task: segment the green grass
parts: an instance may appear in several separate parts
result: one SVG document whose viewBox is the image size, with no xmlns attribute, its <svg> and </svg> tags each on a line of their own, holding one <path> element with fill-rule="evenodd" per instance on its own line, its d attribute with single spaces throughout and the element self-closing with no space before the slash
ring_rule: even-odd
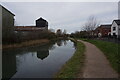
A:
<svg viewBox="0 0 120 80">
<path fill-rule="evenodd" d="M 103 41 L 97 40 L 84 40 L 87 41 L 93 44 L 101 50 L 106 56 L 110 63 L 114 70 L 115 69 L 119 74 L 120 72 L 120 68 L 119 70 L 120 66 L 120 53 L 117 53 L 120 52 L 120 48 L 120 44 L 118 44 L 110 42 Z M 118 51 L 118 50 L 119 50 L 119 51 Z"/>
<path fill-rule="evenodd" d="M 76 45 L 77 48 L 74 54 L 71 59 L 67 62 L 66 61 L 66 65 L 65 63 L 62 68 L 60 70 L 55 76 L 55 78 L 76 78 L 80 72 L 82 67 L 84 63 L 84 58 L 85 56 L 84 55 L 85 47 L 83 43 L 77 42 L 77 47 Z"/>
</svg>

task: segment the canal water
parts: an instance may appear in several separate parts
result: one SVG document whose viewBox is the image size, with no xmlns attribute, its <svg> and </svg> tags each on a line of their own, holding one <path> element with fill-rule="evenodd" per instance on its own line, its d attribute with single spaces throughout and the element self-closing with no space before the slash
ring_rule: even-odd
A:
<svg viewBox="0 0 120 80">
<path fill-rule="evenodd" d="M 60 40 L 58 41 L 49 43 L 49 44 L 41 46 L 37 45 L 37 46 L 26 47 L 17 49 L 3 50 L 2 61 L 3 59 L 2 70 L 2 77 L 5 78 L 52 78 L 60 69 L 66 62 L 67 61 L 72 57 L 75 51 L 75 48 L 74 43 L 69 40 Z"/>
</svg>

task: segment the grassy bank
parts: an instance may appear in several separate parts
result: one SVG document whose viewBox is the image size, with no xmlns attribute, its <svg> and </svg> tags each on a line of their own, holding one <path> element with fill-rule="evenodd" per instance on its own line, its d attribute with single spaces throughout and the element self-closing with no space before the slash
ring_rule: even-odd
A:
<svg viewBox="0 0 120 80">
<path fill-rule="evenodd" d="M 13 48 L 17 48 L 29 46 L 40 44 L 43 45 L 41 44 L 49 43 L 49 40 L 45 39 L 40 39 L 42 40 L 32 40 L 19 43 L 7 45 L 2 45 L 3 50 L 4 49 Z"/>
<path fill-rule="evenodd" d="M 111 65 L 119 74 L 120 72 L 120 68 L 119 70 L 120 66 L 120 54 L 117 53 L 120 52 L 120 44 L 118 44 L 110 42 L 103 41 L 97 40 L 86 40 L 88 39 L 84 40 L 87 41 L 95 45 L 105 54 Z M 119 51 L 118 52 L 118 50 L 119 50 Z"/>
<path fill-rule="evenodd" d="M 76 48 L 77 48 L 74 54 L 71 59 L 67 62 L 65 62 L 67 63 L 63 65 L 63 66 L 60 70 L 55 76 L 55 78 L 76 78 L 80 72 L 83 65 L 84 59 L 84 54 L 85 48 L 84 44 L 83 44 L 79 42 L 77 42 L 77 44 Z"/>
</svg>

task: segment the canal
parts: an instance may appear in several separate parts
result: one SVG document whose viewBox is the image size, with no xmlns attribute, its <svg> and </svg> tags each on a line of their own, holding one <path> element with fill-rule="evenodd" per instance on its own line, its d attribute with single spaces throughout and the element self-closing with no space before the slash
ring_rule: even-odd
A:
<svg viewBox="0 0 120 80">
<path fill-rule="evenodd" d="M 75 48 L 74 43 L 69 40 L 58 40 L 60 41 L 51 42 L 48 44 L 42 46 L 38 45 L 29 47 L 20 48 L 7 50 L 3 50 L 2 61 L 2 78 L 52 78 L 60 69 L 66 62 L 67 61 L 72 57 L 75 51 Z"/>
</svg>

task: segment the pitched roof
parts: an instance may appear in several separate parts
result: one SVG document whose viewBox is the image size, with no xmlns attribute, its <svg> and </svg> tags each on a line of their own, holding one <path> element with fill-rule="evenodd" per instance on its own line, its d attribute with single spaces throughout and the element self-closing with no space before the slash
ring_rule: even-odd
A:
<svg viewBox="0 0 120 80">
<path fill-rule="evenodd" d="M 111 28 L 111 24 L 108 24 L 104 25 L 100 25 L 100 27 L 107 28 Z"/>
<path fill-rule="evenodd" d="M 16 15 L 14 14 L 3 6 L 1 4 L 0 7 L 1 7 L 7 11 L 14 16 Z"/>
<path fill-rule="evenodd" d="M 118 26 L 119 24 L 120 26 L 120 19 L 118 20 L 114 20 Z"/>
<path fill-rule="evenodd" d="M 39 21 L 37 20 L 47 21 L 41 17 L 35 21 Z"/>
</svg>

